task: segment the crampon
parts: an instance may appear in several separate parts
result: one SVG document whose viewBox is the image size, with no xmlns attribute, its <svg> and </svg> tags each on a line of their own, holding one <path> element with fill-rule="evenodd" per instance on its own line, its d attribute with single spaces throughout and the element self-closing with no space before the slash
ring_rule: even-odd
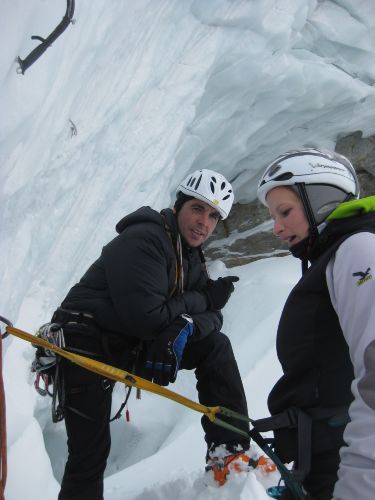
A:
<svg viewBox="0 0 375 500">
<path fill-rule="evenodd" d="M 266 475 L 275 471 L 276 471 L 276 466 L 269 458 L 262 455 L 256 459 L 250 457 L 244 452 L 231 454 L 224 457 L 210 458 L 206 466 L 206 471 L 212 471 L 215 480 L 219 486 L 223 486 L 227 480 L 229 474 L 235 473 L 246 472 L 252 469 L 260 470 L 262 474 Z"/>
</svg>

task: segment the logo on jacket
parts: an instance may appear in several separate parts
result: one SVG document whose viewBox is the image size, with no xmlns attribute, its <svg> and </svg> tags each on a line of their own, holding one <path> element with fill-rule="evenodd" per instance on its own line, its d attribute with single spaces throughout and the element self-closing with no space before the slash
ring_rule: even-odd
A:
<svg viewBox="0 0 375 500">
<path fill-rule="evenodd" d="M 359 277 L 359 278 L 357 282 L 357 286 L 361 286 L 362 285 L 373 278 L 372 274 L 370 273 L 371 269 L 370 267 L 364 272 L 360 271 L 352 274 L 353 277 Z"/>
</svg>

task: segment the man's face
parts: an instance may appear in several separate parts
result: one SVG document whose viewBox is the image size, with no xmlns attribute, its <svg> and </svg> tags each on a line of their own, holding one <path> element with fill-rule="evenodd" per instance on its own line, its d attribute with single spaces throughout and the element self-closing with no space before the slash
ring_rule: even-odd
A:
<svg viewBox="0 0 375 500">
<path fill-rule="evenodd" d="M 195 199 L 191 199 L 183 204 L 177 215 L 177 221 L 180 234 L 185 240 L 190 247 L 197 247 L 201 245 L 210 237 L 214 230 L 220 217 L 219 212 L 205 202 Z"/>
</svg>

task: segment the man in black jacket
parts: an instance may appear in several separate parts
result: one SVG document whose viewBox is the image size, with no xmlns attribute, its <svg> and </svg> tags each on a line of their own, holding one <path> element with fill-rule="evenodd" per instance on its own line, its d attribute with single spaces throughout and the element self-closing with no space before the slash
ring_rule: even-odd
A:
<svg viewBox="0 0 375 500">
<path fill-rule="evenodd" d="M 222 324 L 221 310 L 227 302 L 238 278 L 233 276 L 213 280 L 209 279 L 201 246 L 212 234 L 219 219 L 228 217 L 233 201 L 232 186 L 221 174 L 205 169 L 190 174 L 178 187 L 174 208 L 157 212 L 148 207 L 143 207 L 122 219 L 116 226 L 119 235 L 105 246 L 99 259 L 91 265 L 80 281 L 70 291 L 52 318 L 52 322 L 62 324 L 67 349 L 87 355 L 138 374 L 164 386 L 175 381 L 179 369 L 195 369 L 199 401 L 206 406 L 222 405 L 247 416 L 247 404 L 241 380 L 229 339 L 220 331 Z M 63 361 L 64 387 L 64 413 L 68 439 L 68 458 L 58 500 L 103 500 L 103 476 L 110 448 L 110 432 L 109 425 L 113 384 L 69 362 Z M 202 422 L 208 449 L 207 459 L 211 468 L 218 462 L 214 451 L 219 449 L 220 461 L 225 457 L 241 456 L 241 461 L 250 441 L 229 430 L 213 425 L 205 415 Z M 248 431 L 247 423 L 231 422 Z"/>
</svg>

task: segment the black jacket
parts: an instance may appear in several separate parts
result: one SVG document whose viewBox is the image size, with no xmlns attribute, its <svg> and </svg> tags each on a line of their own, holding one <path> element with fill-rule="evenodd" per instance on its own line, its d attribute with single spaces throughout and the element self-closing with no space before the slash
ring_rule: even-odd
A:
<svg viewBox="0 0 375 500">
<path fill-rule="evenodd" d="M 337 315 L 332 305 L 327 285 L 325 273 L 329 261 L 343 241 L 351 235 L 362 231 L 375 232 L 375 214 L 371 213 L 364 215 L 330 222 L 317 241 L 303 254 L 313 263 L 291 292 L 284 307 L 277 332 L 277 353 L 283 369 L 283 375 L 272 390 L 268 399 L 268 405 L 272 415 L 291 407 L 306 409 L 316 407 L 332 407 L 350 404 L 353 398 L 351 391 L 351 383 L 354 377 L 352 364 L 349 355 L 349 350 L 343 335 Z M 300 248 L 295 248 L 293 254 L 301 256 Z"/>
<path fill-rule="evenodd" d="M 183 246 L 184 293 L 172 293 L 174 287 L 176 274 L 176 252 L 174 242 L 177 236 L 177 221 L 171 209 L 162 210 L 163 216 L 149 207 L 142 207 L 133 213 L 125 217 L 117 224 L 116 229 L 119 235 L 105 246 L 99 259 L 92 264 L 80 281 L 69 292 L 62 304 L 63 308 L 89 312 L 93 314 L 98 325 L 101 329 L 143 339 L 152 339 L 182 313 L 190 314 L 193 318 L 196 328 L 192 341 L 197 340 L 215 331 L 219 331 L 222 325 L 222 314 L 217 311 L 209 311 L 206 296 L 202 291 L 207 284 L 208 276 L 199 249 Z M 166 229 L 165 222 L 171 231 L 169 235 Z"/>
</svg>

